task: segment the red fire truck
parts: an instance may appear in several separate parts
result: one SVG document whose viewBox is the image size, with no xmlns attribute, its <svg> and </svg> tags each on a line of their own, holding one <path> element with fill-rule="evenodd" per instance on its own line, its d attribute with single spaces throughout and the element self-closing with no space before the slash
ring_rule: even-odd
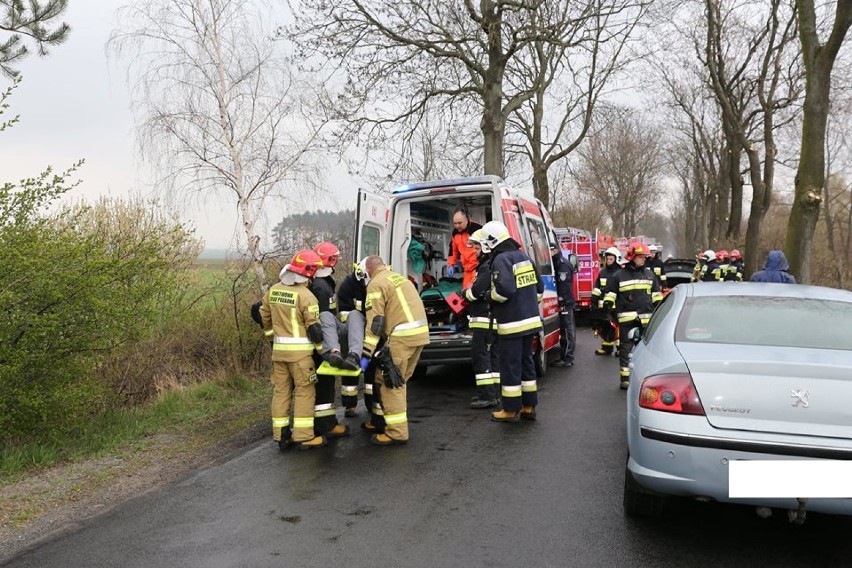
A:
<svg viewBox="0 0 852 568">
<path fill-rule="evenodd" d="M 574 280 L 574 296 L 576 300 L 576 309 L 585 311 L 591 309 L 591 296 L 600 268 L 599 258 L 601 253 L 608 248 L 615 245 L 615 239 L 609 235 L 599 232 L 592 233 L 581 229 L 568 227 L 554 229 L 564 256 L 569 259 L 572 254 L 576 257 L 576 270 Z"/>
</svg>

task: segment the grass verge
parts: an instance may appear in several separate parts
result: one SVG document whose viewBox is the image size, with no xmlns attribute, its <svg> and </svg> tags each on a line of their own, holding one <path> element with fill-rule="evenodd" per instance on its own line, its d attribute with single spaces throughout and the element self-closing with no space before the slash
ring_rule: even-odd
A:
<svg viewBox="0 0 852 568">
<path fill-rule="evenodd" d="M 137 490 L 143 490 L 155 485 L 157 479 L 165 480 L 218 455 L 222 450 L 209 451 L 211 446 L 222 445 L 221 441 L 234 439 L 268 423 L 270 390 L 269 380 L 229 377 L 166 393 L 150 404 L 140 408 L 113 411 L 91 422 L 88 427 L 60 441 L 0 449 L 0 534 L 32 523 L 53 510 L 76 502 L 100 500 L 98 507 L 107 506 L 120 485 L 120 493 L 131 493 L 134 489 L 127 479 L 136 478 Z"/>
</svg>

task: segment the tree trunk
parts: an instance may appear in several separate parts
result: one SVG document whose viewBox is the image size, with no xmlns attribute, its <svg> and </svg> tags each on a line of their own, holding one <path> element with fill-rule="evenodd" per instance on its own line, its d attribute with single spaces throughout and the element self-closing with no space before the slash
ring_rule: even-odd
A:
<svg viewBox="0 0 852 568">
<path fill-rule="evenodd" d="M 829 103 L 830 81 L 830 65 L 826 65 L 821 59 L 817 59 L 807 73 L 800 157 L 795 180 L 795 196 L 789 219 L 785 247 L 790 268 L 799 283 L 810 283 L 811 277 L 810 264 L 815 230 L 819 215 L 822 189 L 825 179 L 824 171 L 825 155 L 825 136 Z"/>
<path fill-rule="evenodd" d="M 481 122 L 481 130 L 483 137 L 484 174 L 504 177 L 503 146 L 503 138 L 505 127 L 505 122 L 503 116 L 503 95 L 502 84 L 505 68 L 505 59 L 502 46 L 502 17 L 501 12 L 492 0 L 482 0 L 482 7 L 483 27 L 487 31 L 488 51 L 488 66 L 485 72 L 484 82 L 483 111 Z"/>
<path fill-rule="evenodd" d="M 785 247 L 791 271 L 800 283 L 811 283 L 810 265 L 815 229 L 819 214 L 822 187 L 825 181 L 825 148 L 827 119 L 829 110 L 831 75 L 834 63 L 852 21 L 852 0 L 837 0 L 835 7 L 835 17 L 831 32 L 825 45 L 819 43 L 816 15 L 813 0 L 796 0 L 799 35 L 802 48 L 806 79 L 803 112 L 802 139 L 799 162 L 795 180 L 795 196 L 789 219 Z"/>
<path fill-rule="evenodd" d="M 752 196 L 749 216 L 746 233 L 745 252 L 743 256 L 744 264 L 744 276 L 748 276 L 758 268 L 760 249 L 760 232 L 762 221 L 765 215 L 764 204 L 765 193 L 767 189 L 761 177 L 760 170 L 760 159 L 753 147 L 747 151 L 752 187 Z"/>
<path fill-rule="evenodd" d="M 534 196 L 540 200 L 548 210 L 550 207 L 549 197 L 550 195 L 550 190 L 548 176 L 548 169 L 545 164 L 541 164 L 533 169 L 533 182 Z"/>
<path fill-rule="evenodd" d="M 727 241 L 732 242 L 738 241 L 740 237 L 743 208 L 743 181 L 741 176 L 740 159 L 742 148 L 738 141 L 732 141 L 729 156 L 728 167 L 730 194 L 730 210 L 728 216 L 728 222 L 725 236 Z"/>
</svg>

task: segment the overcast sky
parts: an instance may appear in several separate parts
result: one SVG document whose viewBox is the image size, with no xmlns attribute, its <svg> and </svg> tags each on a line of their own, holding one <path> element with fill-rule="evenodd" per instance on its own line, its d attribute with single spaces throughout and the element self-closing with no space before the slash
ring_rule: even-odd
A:
<svg viewBox="0 0 852 568">
<path fill-rule="evenodd" d="M 107 58 L 105 44 L 115 24 L 115 11 L 129 0 L 72 0 L 63 19 L 73 27 L 69 39 L 44 58 L 33 55 L 18 65 L 24 80 L 14 94 L 6 118 L 19 114 L 22 120 L 15 127 L 0 134 L 0 181 L 11 181 L 36 175 L 49 165 L 61 171 L 82 157 L 87 161 L 78 174 L 84 182 L 71 192 L 68 199 L 94 200 L 103 195 L 118 197 L 133 194 L 150 195 L 149 176 L 140 165 L 134 143 L 134 125 L 122 62 Z M 227 205 L 210 200 L 202 208 L 187 208 L 182 214 L 209 246 L 213 248 L 235 247 L 245 240 L 236 238 L 237 213 L 232 200 Z M 355 208 L 354 181 L 335 179 L 343 188 L 331 199 L 325 198 L 316 208 L 336 210 L 341 205 Z M 274 226 L 288 208 L 285 204 L 273 203 L 266 220 Z M 8 80 L 0 78 L 0 87 L 6 88 Z M 264 240 L 269 246 L 269 235 L 263 235 Z"/>
</svg>

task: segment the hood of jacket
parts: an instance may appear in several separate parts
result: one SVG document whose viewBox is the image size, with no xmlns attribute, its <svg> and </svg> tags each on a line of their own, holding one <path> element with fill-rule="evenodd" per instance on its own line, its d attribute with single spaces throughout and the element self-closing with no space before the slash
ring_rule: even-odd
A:
<svg viewBox="0 0 852 568">
<path fill-rule="evenodd" d="M 789 270 L 789 264 L 782 250 L 771 250 L 768 254 L 764 269 L 764 270 L 787 271 Z"/>
</svg>

